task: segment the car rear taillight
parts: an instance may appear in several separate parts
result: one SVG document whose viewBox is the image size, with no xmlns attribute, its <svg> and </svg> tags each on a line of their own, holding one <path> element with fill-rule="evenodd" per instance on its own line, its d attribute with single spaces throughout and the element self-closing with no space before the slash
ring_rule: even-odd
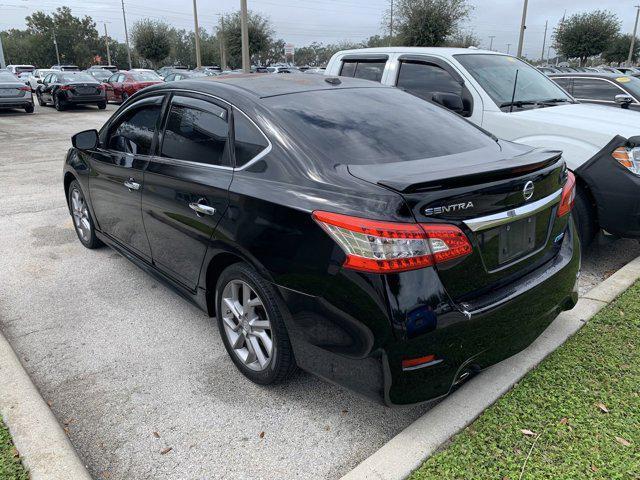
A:
<svg viewBox="0 0 640 480">
<path fill-rule="evenodd" d="M 563 188 L 562 193 L 560 204 L 557 212 L 557 216 L 561 217 L 569 213 L 573 208 L 575 203 L 576 193 L 576 186 L 575 177 L 573 173 L 569 171 L 567 176 L 567 180 Z"/>
<path fill-rule="evenodd" d="M 59 89 L 63 91 L 69 91 L 73 89 L 73 87 L 69 85 L 64 85 L 59 88 Z"/>
<path fill-rule="evenodd" d="M 32 89 L 28 86 L 21 86 L 23 87 L 19 87 L 18 90 L 23 91 L 25 91 L 30 92 L 31 90 Z"/>
<path fill-rule="evenodd" d="M 471 244 L 465 234 L 456 226 L 445 224 L 429 224 L 401 223 L 373 220 L 316 210 L 313 214 L 314 220 L 334 239 L 347 255 L 343 266 L 355 270 L 377 273 L 390 273 L 418 269 L 465 256 L 472 252 Z"/>
</svg>

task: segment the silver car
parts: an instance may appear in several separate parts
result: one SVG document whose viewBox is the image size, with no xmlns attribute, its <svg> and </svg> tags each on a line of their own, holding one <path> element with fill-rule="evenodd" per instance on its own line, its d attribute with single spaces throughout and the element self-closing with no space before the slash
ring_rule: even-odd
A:
<svg viewBox="0 0 640 480">
<path fill-rule="evenodd" d="M 0 73 L 0 109 L 11 108 L 23 108 L 28 113 L 34 113 L 34 104 L 30 86 L 27 85 L 10 72 L 3 69 Z"/>
</svg>

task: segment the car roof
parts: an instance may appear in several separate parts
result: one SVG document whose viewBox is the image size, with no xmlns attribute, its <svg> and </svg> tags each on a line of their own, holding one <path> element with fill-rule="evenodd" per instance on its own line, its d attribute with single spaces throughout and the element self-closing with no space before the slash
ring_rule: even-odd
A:
<svg viewBox="0 0 640 480">
<path fill-rule="evenodd" d="M 629 77 L 633 76 L 622 73 L 604 72 L 562 72 L 554 73 L 556 72 L 548 74 L 551 77 L 584 77 L 586 78 L 591 77 L 609 79 L 614 79 L 622 77 Z"/>
<path fill-rule="evenodd" d="M 354 88 L 391 88 L 372 81 L 351 78 L 339 77 L 339 84 L 332 84 L 328 79 L 334 79 L 338 77 L 304 75 L 284 76 L 257 74 L 238 74 L 225 76 L 207 77 L 198 77 L 191 80 L 182 80 L 179 86 L 172 85 L 172 83 L 162 85 L 156 89 L 188 88 L 195 90 L 216 95 L 222 95 L 226 92 L 231 95 L 235 93 L 246 97 L 263 98 L 312 91 Z"/>
<path fill-rule="evenodd" d="M 462 54 L 483 54 L 506 55 L 506 54 L 499 52 L 481 49 L 473 47 L 467 48 L 439 47 L 376 47 L 374 48 L 368 48 L 344 50 L 340 51 L 341 54 L 360 54 L 364 53 L 375 54 L 392 54 L 396 53 L 403 54 L 430 54 L 444 56 L 450 56 Z"/>
</svg>

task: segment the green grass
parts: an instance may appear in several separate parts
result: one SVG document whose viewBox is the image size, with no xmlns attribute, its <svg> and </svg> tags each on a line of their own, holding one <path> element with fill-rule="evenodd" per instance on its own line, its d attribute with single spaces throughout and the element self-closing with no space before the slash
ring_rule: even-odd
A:
<svg viewBox="0 0 640 480">
<path fill-rule="evenodd" d="M 0 420 L 0 480 L 28 480 L 29 477 L 20 460 L 17 453 L 8 430 Z"/>
<path fill-rule="evenodd" d="M 448 447 L 430 458 L 411 476 L 409 480 L 482 479 L 510 480 L 577 479 L 640 479 L 640 281 L 608 307 L 601 311 L 573 337 L 524 378 L 514 389 L 500 399 L 465 430 L 454 437 Z M 530 430 L 534 435 L 526 435 L 521 430 Z"/>
</svg>

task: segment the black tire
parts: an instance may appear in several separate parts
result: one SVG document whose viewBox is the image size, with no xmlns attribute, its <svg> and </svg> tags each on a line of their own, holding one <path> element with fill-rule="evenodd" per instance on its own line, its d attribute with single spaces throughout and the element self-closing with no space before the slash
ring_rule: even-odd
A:
<svg viewBox="0 0 640 480">
<path fill-rule="evenodd" d="M 97 104 L 98 109 L 103 110 L 105 110 L 107 106 L 107 102 L 106 101 Z"/>
<path fill-rule="evenodd" d="M 63 111 L 66 109 L 66 105 L 64 103 L 60 98 L 59 95 L 54 95 L 54 106 L 57 111 Z"/>
<path fill-rule="evenodd" d="M 25 112 L 29 114 L 34 113 L 34 105 L 32 104 L 28 104 L 30 105 L 25 106 Z"/>
<path fill-rule="evenodd" d="M 218 280 L 215 291 L 216 313 L 219 331 L 228 354 L 241 373 L 254 383 L 264 385 L 281 383 L 289 378 L 297 369 L 295 360 L 287 331 L 283 319 L 282 308 L 272 285 L 264 280 L 252 267 L 243 263 L 236 263 L 224 270 Z M 273 349 L 270 361 L 260 372 L 251 369 L 241 361 L 231 345 L 223 323 L 222 306 L 222 293 L 225 287 L 232 281 L 242 281 L 249 285 L 254 291 L 262 302 L 263 308 L 271 325 L 270 330 Z"/>
<path fill-rule="evenodd" d="M 70 183 L 67 200 L 75 231 L 81 243 L 88 249 L 94 249 L 103 246 L 103 243 L 96 237 L 94 223 L 90 212 L 88 208 L 87 202 L 83 192 L 78 182 L 75 180 Z M 79 195 L 84 203 L 85 207 L 84 215 L 89 225 L 88 231 L 84 231 L 80 228 L 77 216 L 74 213 L 74 192 L 78 192 Z"/>
<path fill-rule="evenodd" d="M 584 249 L 591 244 L 599 229 L 597 221 L 596 208 L 588 192 L 585 188 L 578 185 L 576 195 L 575 206 L 573 211 L 579 238 Z"/>
<path fill-rule="evenodd" d="M 36 92 L 36 96 L 39 106 L 46 106 L 47 104 L 42 98 L 41 92 L 37 91 L 39 92 Z"/>
</svg>

